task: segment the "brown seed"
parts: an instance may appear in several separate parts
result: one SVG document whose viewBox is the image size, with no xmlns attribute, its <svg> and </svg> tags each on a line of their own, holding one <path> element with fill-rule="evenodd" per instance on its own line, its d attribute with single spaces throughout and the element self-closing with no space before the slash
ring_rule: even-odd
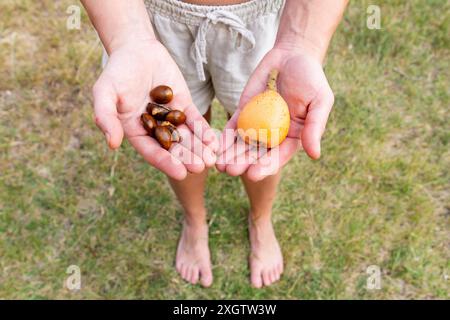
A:
<svg viewBox="0 0 450 320">
<path fill-rule="evenodd" d="M 151 102 L 149 102 L 146 107 L 146 109 L 147 113 L 151 114 L 153 107 L 158 106 L 158 105 Z"/>
<path fill-rule="evenodd" d="M 161 104 L 165 104 L 169 103 L 172 99 L 173 97 L 173 93 L 172 89 L 168 86 L 164 85 L 160 85 L 151 90 L 150 95 L 150 96 L 155 103 Z"/>
<path fill-rule="evenodd" d="M 154 132 L 155 137 L 159 143 L 163 148 L 167 150 L 171 148 L 172 142 L 172 135 L 168 127 L 164 126 L 157 126 L 155 129 L 155 134 Z"/>
<path fill-rule="evenodd" d="M 165 120 L 165 119 L 167 115 L 171 110 L 161 105 L 160 105 L 153 103 L 149 103 L 147 106 L 147 112 L 151 115 L 157 120 Z"/>
<path fill-rule="evenodd" d="M 158 126 L 167 126 L 176 127 L 173 124 L 166 120 L 160 121 L 159 119 L 157 122 Z"/>
<path fill-rule="evenodd" d="M 164 126 L 168 127 L 171 131 L 177 127 L 175 126 L 171 123 L 168 121 L 157 121 L 158 126 Z"/>
<path fill-rule="evenodd" d="M 166 127 L 170 130 L 172 137 L 172 141 L 175 142 L 179 142 L 181 141 L 181 137 L 175 125 L 174 125 L 168 121 L 158 121 L 158 126 L 162 126 Z"/>
<path fill-rule="evenodd" d="M 179 110 L 172 110 L 167 114 L 165 119 L 173 124 L 177 126 L 182 124 L 185 123 L 186 119 L 185 113 Z"/>
<path fill-rule="evenodd" d="M 141 116 L 141 121 L 144 128 L 150 136 L 153 136 L 154 130 L 157 125 L 156 121 L 151 115 L 147 113 L 143 113 Z"/>
<path fill-rule="evenodd" d="M 172 110 L 162 105 L 151 102 L 150 101 L 147 105 L 146 109 L 147 113 L 151 114 L 153 109 L 156 108 L 161 108 L 167 110 L 169 112 Z"/>
</svg>

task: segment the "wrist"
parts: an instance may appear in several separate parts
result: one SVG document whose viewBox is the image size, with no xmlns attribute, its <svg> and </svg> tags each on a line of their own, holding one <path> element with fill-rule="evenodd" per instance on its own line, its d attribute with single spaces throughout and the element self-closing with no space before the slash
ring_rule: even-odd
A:
<svg viewBox="0 0 450 320">
<path fill-rule="evenodd" d="M 325 57 L 328 45 L 327 44 L 309 40 L 309 39 L 304 37 L 292 38 L 287 37 L 281 38 L 276 40 L 274 47 L 276 49 L 286 50 L 294 53 L 305 54 L 312 57 L 317 60 L 322 64 Z"/>
<path fill-rule="evenodd" d="M 299 50 L 315 58 L 322 63 L 325 57 L 330 42 L 344 11 L 348 0 L 323 0 L 319 1 L 301 0 L 287 0 L 281 17 L 276 43 L 276 46 L 293 50 Z"/>
<path fill-rule="evenodd" d="M 131 42 L 139 42 L 151 40 L 155 40 L 155 35 L 143 0 L 131 0 L 127 1 L 117 0 L 108 0 L 108 6 L 101 1 L 93 0 L 81 0 L 108 54 L 120 47 Z"/>
<path fill-rule="evenodd" d="M 121 31 L 115 34 L 108 39 L 105 39 L 103 42 L 105 48 L 108 54 L 112 53 L 119 48 L 131 43 L 156 42 L 158 42 L 152 30 L 148 28 L 144 27 L 129 26 L 121 28 Z"/>
</svg>

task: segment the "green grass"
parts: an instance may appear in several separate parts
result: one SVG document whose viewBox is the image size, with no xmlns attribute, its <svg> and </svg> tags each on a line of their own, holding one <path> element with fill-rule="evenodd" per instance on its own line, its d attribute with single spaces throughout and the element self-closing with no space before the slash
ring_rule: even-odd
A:
<svg viewBox="0 0 450 320">
<path fill-rule="evenodd" d="M 126 142 L 118 152 L 109 151 L 93 122 L 90 88 L 99 74 L 101 49 L 95 33 L 84 14 L 80 30 L 66 30 L 66 8 L 77 1 L 6 1 L 0 5 L 0 202 L 0 298 L 162 298 L 221 299 L 238 298 L 303 299 L 448 298 L 450 185 L 449 48 L 449 5 L 447 1 L 381 1 L 382 30 L 370 30 L 365 27 L 367 1 L 352 1 L 330 49 L 325 69 L 336 95 L 336 101 L 323 144 L 323 158 L 312 162 L 301 152 L 286 166 L 274 210 L 275 227 L 283 250 L 286 266 L 282 280 L 272 287 L 259 290 L 250 288 L 248 280 L 246 214 L 249 207 L 240 180 L 211 171 L 206 195 L 210 222 L 210 238 L 215 280 L 212 288 L 206 289 L 184 283 L 174 271 L 174 256 L 180 228 L 181 211 L 164 176 L 147 165 Z M 70 264 L 81 266 L 82 288 L 78 293 L 62 288 Z M 382 270 L 382 290 L 366 290 L 366 267 L 377 264 Z M 219 106 L 214 105 L 214 127 L 222 128 L 226 118 Z"/>
</svg>

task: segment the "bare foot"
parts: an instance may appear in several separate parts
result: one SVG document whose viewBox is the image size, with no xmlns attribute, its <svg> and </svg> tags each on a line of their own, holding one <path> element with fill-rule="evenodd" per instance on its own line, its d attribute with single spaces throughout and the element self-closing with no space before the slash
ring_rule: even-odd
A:
<svg viewBox="0 0 450 320">
<path fill-rule="evenodd" d="M 259 288 L 263 286 L 267 286 L 279 280 L 283 270 L 283 257 L 271 223 L 270 219 L 257 219 L 255 220 L 249 219 L 249 231 L 251 246 L 251 252 L 249 260 L 251 275 L 251 282 L 252 286 Z"/>
<path fill-rule="evenodd" d="M 176 269 L 183 279 L 195 285 L 200 280 L 201 285 L 208 288 L 212 283 L 213 278 L 212 274 L 210 258 L 210 254 L 208 246 L 208 227 L 206 223 L 198 225 L 189 224 L 185 221 L 183 224 L 183 230 L 178 245 L 176 257 Z"/>
</svg>

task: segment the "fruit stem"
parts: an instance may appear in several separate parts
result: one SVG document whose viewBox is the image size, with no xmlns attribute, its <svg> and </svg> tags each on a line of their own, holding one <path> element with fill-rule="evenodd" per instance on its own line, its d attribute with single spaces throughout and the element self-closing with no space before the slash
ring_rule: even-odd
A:
<svg viewBox="0 0 450 320">
<path fill-rule="evenodd" d="M 270 72 L 267 84 L 267 89 L 270 90 L 277 91 L 277 80 L 279 72 L 278 70 L 274 69 Z"/>
</svg>

